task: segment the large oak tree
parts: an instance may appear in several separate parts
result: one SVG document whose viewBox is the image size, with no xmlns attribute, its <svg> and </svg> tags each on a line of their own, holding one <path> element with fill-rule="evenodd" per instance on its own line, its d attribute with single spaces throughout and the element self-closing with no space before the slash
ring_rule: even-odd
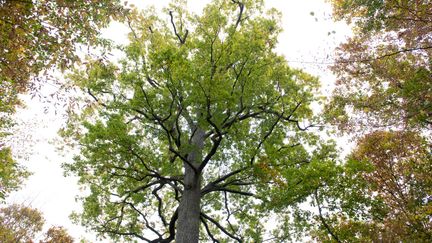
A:
<svg viewBox="0 0 432 243">
<path fill-rule="evenodd" d="M 149 242 L 196 242 L 200 239 L 218 242 L 262 242 L 269 233 L 265 220 L 275 216 L 279 206 L 304 201 L 326 175 L 321 172 L 332 166 L 332 161 L 326 158 L 332 154 L 331 146 L 321 145 L 318 138 L 306 130 L 315 121 L 310 106 L 318 86 L 317 79 L 299 70 L 290 68 L 284 58 L 274 51 L 280 31 L 280 14 L 275 10 L 263 11 L 263 1 L 227 1 L 217 0 L 206 6 L 200 16 L 187 12 L 184 1 L 175 1 L 162 15 L 150 9 L 130 19 L 130 44 L 123 48 L 125 58 L 114 64 L 101 60 L 90 61 L 69 78 L 86 93 L 87 108 L 77 111 L 70 117 L 69 125 L 62 133 L 71 143 L 76 142 L 80 151 L 73 163 L 65 165 L 69 173 L 79 176 L 81 184 L 88 189 L 88 194 L 82 197 L 83 211 L 75 217 L 84 225 L 114 239 L 139 239 Z M 274 242 L 285 239 L 284 231 L 277 230 Z"/>
</svg>

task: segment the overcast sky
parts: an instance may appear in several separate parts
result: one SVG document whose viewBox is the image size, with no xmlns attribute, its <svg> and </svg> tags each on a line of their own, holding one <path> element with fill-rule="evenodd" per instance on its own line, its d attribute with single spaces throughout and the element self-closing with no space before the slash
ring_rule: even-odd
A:
<svg viewBox="0 0 432 243">
<path fill-rule="evenodd" d="M 50 109 L 47 113 L 43 111 L 46 105 L 36 98 L 32 99 L 28 96 L 22 96 L 27 108 L 18 110 L 16 115 L 19 125 L 16 132 L 18 138 L 15 145 L 17 154 L 25 154 L 24 158 L 19 158 L 20 163 L 24 164 L 34 174 L 27 180 L 23 189 L 11 195 L 8 199 L 8 203 L 23 203 L 41 209 L 47 221 L 45 226 L 60 225 L 65 227 L 75 239 L 79 239 L 83 236 L 93 242 L 103 242 L 96 241 L 93 233 L 85 233 L 83 228 L 72 224 L 68 217 L 73 210 L 79 210 L 80 206 L 75 202 L 74 197 L 81 192 L 76 183 L 76 178 L 64 178 L 60 164 L 71 160 L 70 156 L 65 156 L 57 153 L 53 142 L 57 137 L 57 132 L 65 120 L 59 114 Z M 329 62 L 335 46 L 349 35 L 348 27 L 342 23 L 334 23 L 331 18 L 331 6 L 323 0 L 267 0 L 266 7 L 274 7 L 283 13 L 283 27 L 284 31 L 279 38 L 279 45 L 277 50 L 285 56 L 291 66 L 302 68 L 312 74 L 320 77 L 324 91 L 328 92 L 334 79 L 321 63 Z M 127 28 L 115 22 L 103 34 L 118 43 L 126 43 Z M 154 4 L 159 10 L 170 1 L 165 0 L 151 1 L 138 1 L 128 1 L 142 8 Z M 206 1 L 196 1 L 189 1 L 188 6 L 194 11 L 200 12 Z M 55 91 L 55 87 L 47 86 L 42 91 L 48 94 Z"/>
</svg>

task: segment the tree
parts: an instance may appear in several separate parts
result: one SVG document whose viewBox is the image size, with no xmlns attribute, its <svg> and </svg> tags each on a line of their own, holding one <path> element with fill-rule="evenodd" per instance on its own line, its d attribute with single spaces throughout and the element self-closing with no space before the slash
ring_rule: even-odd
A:
<svg viewBox="0 0 432 243">
<path fill-rule="evenodd" d="M 432 17 L 430 10 L 432 6 L 430 1 L 399 0 L 381 1 L 355 1 L 336 0 L 332 2 L 336 20 L 345 20 L 354 25 L 354 36 L 338 48 L 337 52 L 336 63 L 332 68 L 338 79 L 332 100 L 328 108 L 331 119 L 341 127 L 367 129 L 386 126 L 401 127 L 412 129 L 431 129 L 432 91 L 431 69 L 432 51 L 432 28 L 430 24 Z"/>
<path fill-rule="evenodd" d="M 44 223 L 44 220 L 41 213 L 37 210 L 22 205 L 14 204 L 7 207 L 0 208 L 0 238 L 1 242 L 11 243 L 14 242 L 32 242 L 33 237 L 35 236 L 37 232 L 41 231 Z"/>
<path fill-rule="evenodd" d="M 13 204 L 6 207 L 0 208 L 0 241 L 4 243 L 18 243 L 22 242 L 29 243 L 33 242 L 37 234 L 41 232 L 45 221 L 40 211 L 30 207 L 18 204 Z M 39 243 L 72 243 L 73 239 L 63 227 L 52 226 L 45 234 L 45 238 Z"/>
<path fill-rule="evenodd" d="M 351 154 L 344 170 L 340 175 L 336 182 L 319 189 L 320 194 L 316 196 L 316 203 L 320 210 L 319 221 L 323 222 L 328 226 L 321 226 L 321 230 L 316 230 L 315 236 L 321 241 L 356 242 L 380 241 L 389 242 L 404 241 L 429 242 L 432 238 L 431 210 L 432 180 L 429 172 L 432 168 L 431 148 L 425 139 L 412 132 L 388 132 L 378 131 L 367 135 L 358 141 L 357 146 Z"/>
<path fill-rule="evenodd" d="M 53 227 L 49 228 L 45 235 L 45 236 L 44 240 L 40 241 L 40 243 L 72 243 L 74 242 L 73 239 L 67 232 L 63 227 Z"/>
<path fill-rule="evenodd" d="M 430 203 L 429 199 L 431 190 L 430 177 L 427 173 L 432 165 L 430 155 L 430 141 L 426 136 L 430 133 L 432 102 L 430 94 L 432 90 L 431 73 L 432 48 L 431 37 L 432 29 L 430 24 L 432 16 L 430 10 L 432 6 L 429 1 L 356 1 L 334 0 L 332 4 L 334 9 L 334 15 L 337 20 L 344 20 L 354 25 L 354 36 L 337 49 L 336 63 L 331 68 L 337 76 L 336 88 L 327 109 L 328 117 L 344 132 L 355 132 L 362 137 L 357 143 L 357 147 L 347 160 L 338 179 L 317 191 L 315 203 L 320 207 L 318 219 L 323 223 L 321 229 L 316 231 L 319 239 L 325 241 L 335 240 L 352 242 L 385 241 L 405 241 L 428 242 L 431 236 L 430 213 Z M 354 204 L 347 194 L 356 199 Z"/>
<path fill-rule="evenodd" d="M 384 220 L 386 230 L 395 237 L 400 237 L 403 239 L 418 239 L 424 241 L 432 240 L 432 227 L 430 213 L 432 205 L 429 198 L 432 194 L 432 179 L 428 172 L 432 169 L 432 163 L 431 150 L 427 142 L 423 138 L 412 132 L 375 132 L 364 137 L 359 143 L 358 147 L 353 153 L 352 158 L 358 161 L 366 161 L 372 165 L 375 169 L 370 173 L 364 173 L 362 176 L 369 184 L 371 188 L 384 202 L 389 211 Z"/>
<path fill-rule="evenodd" d="M 17 189 L 21 185 L 23 178 L 26 178 L 29 174 L 23 167 L 18 164 L 13 160 L 10 148 L 0 148 L 0 199 L 4 199 L 9 192 Z"/>
<path fill-rule="evenodd" d="M 0 55 L 0 79 L 4 87 L 10 87 L 15 92 L 23 92 L 29 88 L 29 78 L 37 76 L 40 71 L 48 69 L 57 64 L 63 70 L 79 59 L 76 54 L 77 44 L 91 45 L 100 44 L 102 39 L 98 38 L 100 28 L 106 27 L 112 18 L 119 19 L 124 12 L 122 6 L 119 1 L 100 1 L 96 2 L 88 0 L 71 1 L 67 0 L 45 1 L 47 0 L 27 1 L 10 0 L 0 2 L 0 38 L 1 42 Z"/>
<path fill-rule="evenodd" d="M 5 141 L 8 136 L 7 132 L 13 124 L 11 117 L 19 103 L 18 94 L 32 90 L 34 94 L 40 96 L 38 89 L 42 81 L 38 80 L 38 75 L 45 70 L 44 80 L 48 76 L 46 71 L 54 67 L 58 67 L 62 70 L 69 68 L 79 59 L 76 52 L 78 45 L 85 46 L 95 46 L 107 43 L 98 36 L 100 28 L 106 27 L 112 19 L 120 19 L 127 12 L 118 0 L 112 1 L 99 1 L 81 0 L 77 1 L 65 0 L 48 1 L 44 0 L 0 0 L 0 7 L 0 195 L 3 199 L 7 192 L 16 189 L 22 180 L 28 175 L 21 166 L 12 161 L 12 154 Z"/>
<path fill-rule="evenodd" d="M 317 99 L 312 95 L 318 86 L 317 79 L 301 71 L 288 67 L 285 59 L 274 51 L 280 29 L 280 14 L 274 9 L 264 14 L 262 1 L 214 1 L 205 7 L 201 16 L 187 13 L 184 1 L 176 1 L 167 8 L 168 22 L 150 9 L 128 22 L 131 27 L 130 44 L 123 48 L 126 57 L 117 64 L 101 60 L 91 61 L 71 75 L 70 79 L 87 94 L 89 105 L 70 117 L 69 126 L 61 132 L 69 143 L 75 141 L 80 150 L 73 163 L 64 165 L 68 172 L 79 176 L 81 185 L 89 187 L 89 194 L 81 198 L 84 212 L 75 215 L 76 220 L 104 235 L 116 239 L 139 239 L 149 242 L 196 242 L 200 239 L 221 242 L 234 241 L 261 242 L 266 235 L 264 218 L 272 216 L 278 204 L 290 199 L 292 204 L 303 201 L 320 181 L 321 175 L 319 168 L 331 167 L 333 162 L 326 157 L 332 153 L 331 145 L 321 144 L 318 138 L 307 130 L 315 120 L 309 105 Z"/>
</svg>

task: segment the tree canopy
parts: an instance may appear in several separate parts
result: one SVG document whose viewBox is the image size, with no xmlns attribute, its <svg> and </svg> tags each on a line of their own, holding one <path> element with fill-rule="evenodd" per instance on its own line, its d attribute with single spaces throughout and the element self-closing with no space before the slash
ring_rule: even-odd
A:
<svg viewBox="0 0 432 243">
<path fill-rule="evenodd" d="M 84 208 L 71 218 L 99 235 L 117 241 L 172 242 L 279 242 L 313 240 L 320 242 L 432 242 L 432 148 L 431 144 L 432 104 L 432 2 L 412 0 L 331 0 L 334 20 L 344 20 L 353 27 L 353 36 L 337 48 L 335 61 L 330 68 L 336 76 L 335 89 L 325 106 L 323 114 L 316 114 L 312 108 L 321 102 L 318 79 L 300 69 L 291 68 L 276 49 L 281 28 L 281 13 L 274 9 L 265 9 L 263 0 L 213 0 L 199 14 L 187 10 L 187 0 L 174 0 L 161 11 L 151 8 L 140 11 L 124 7 L 120 1 L 68 0 L 0 0 L 0 200 L 18 188 L 29 173 L 16 162 L 6 140 L 14 123 L 12 115 L 21 103 L 18 95 L 32 91 L 37 94 L 39 86 L 54 67 L 67 73 L 65 86 L 74 88 L 73 101 L 68 108 L 68 122 L 60 132 L 67 145 L 76 146 L 74 160 L 63 165 L 67 175 L 77 176 L 84 193 L 78 197 Z M 75 241 L 64 228 L 53 226 L 41 235 L 44 219 L 39 211 L 22 205 L 14 204 L 0 208 L 0 242 L 33 242 L 37 237 L 41 243 Z M 110 42 L 99 37 L 100 29 L 107 26 L 111 20 L 122 20 L 130 30 L 128 44 L 116 47 L 114 58 L 87 57 L 80 61 L 77 51 L 85 46 L 104 53 L 112 51 Z M 358 140 L 346 158 L 342 158 L 333 141 L 324 139 L 321 132 L 325 122 Z"/>
<path fill-rule="evenodd" d="M 39 242 L 41 243 L 73 243 L 74 241 L 73 239 L 67 232 L 63 227 L 54 226 L 54 227 L 49 228 L 45 235 L 44 239 Z"/>
<path fill-rule="evenodd" d="M 396 0 L 384 1 L 355 1 L 336 0 L 332 1 L 336 20 L 346 20 L 354 25 L 354 36 L 338 48 L 337 53 L 336 63 L 332 68 L 337 76 L 337 85 L 329 111 L 332 120 L 346 129 L 355 126 L 363 130 L 380 127 L 387 126 L 421 129 L 431 129 L 432 91 L 431 69 L 432 51 L 432 17 L 431 12 L 432 4 L 428 1 L 418 1 L 410 0 L 400 1 Z"/>
<path fill-rule="evenodd" d="M 42 96 L 37 90 L 43 81 L 38 80 L 40 73 L 54 67 L 64 70 L 71 67 L 73 63 L 79 60 L 76 51 L 80 44 L 84 46 L 95 46 L 107 43 L 99 37 L 100 29 L 107 26 L 112 19 L 121 19 L 126 12 L 120 1 L 60 0 L 53 1 L 41 0 L 9 0 L 0 2 L 0 198 L 4 198 L 6 194 L 12 190 L 17 189 L 21 182 L 28 174 L 23 167 L 14 161 L 12 154 L 5 141 L 9 130 L 14 123 L 11 117 L 20 102 L 18 95 L 33 89 L 35 95 Z M 48 79 L 45 74 L 42 79 Z"/>
<path fill-rule="evenodd" d="M 2 94 L 6 94 L 5 90 L 9 86 L 10 92 L 22 92 L 29 88 L 28 82 L 31 77 L 37 76 L 40 71 L 45 70 L 57 64 L 63 69 L 70 67 L 73 62 L 78 60 L 76 52 L 77 44 L 92 45 L 99 44 L 102 40 L 98 38 L 100 28 L 108 26 L 112 18 L 118 18 L 124 13 L 120 1 L 100 1 L 80 0 L 76 1 L 64 0 L 48 1 L 44 0 L 30 1 L 9 0 L 0 2 L 0 38 L 1 42 L 0 55 L 0 78 L 2 86 Z"/>
<path fill-rule="evenodd" d="M 289 67 L 283 57 L 274 51 L 280 29 L 280 14 L 274 9 L 264 11 L 262 1 L 214 1 L 204 8 L 201 16 L 186 11 L 184 1 L 174 1 L 165 11 L 164 17 L 150 8 L 130 19 L 130 44 L 123 48 L 125 58 L 115 64 L 100 60 L 89 61 L 85 67 L 70 75 L 70 79 L 86 93 L 87 108 L 70 117 L 69 125 L 62 133 L 67 140 L 75 141 L 80 150 L 73 163 L 64 165 L 69 173 L 79 176 L 81 184 L 89 188 L 88 195 L 81 198 L 85 210 L 74 217 L 84 225 L 114 239 L 139 239 L 150 242 L 196 242 L 200 239 L 219 242 L 234 241 L 240 242 L 261 241 L 272 233 L 281 239 L 286 238 L 285 232 L 266 230 L 265 218 L 270 219 L 278 209 L 285 205 L 303 202 L 324 177 L 320 172 L 333 166 L 334 151 L 331 144 L 322 144 L 318 137 L 307 131 L 316 122 L 309 104 L 317 100 L 318 79 L 304 72 Z"/>
<path fill-rule="evenodd" d="M 333 241 L 342 242 L 367 242 L 382 241 L 389 242 L 402 241 L 428 242 L 432 239 L 431 210 L 432 180 L 429 172 L 432 168 L 430 143 L 416 133 L 403 131 L 376 131 L 360 138 L 355 148 L 349 156 L 347 162 L 340 168 L 335 180 L 319 188 L 315 195 L 315 204 L 319 209 L 319 214 L 310 225 L 312 235 L 321 242 L 329 242 Z"/>
<path fill-rule="evenodd" d="M 37 235 L 42 231 L 45 220 L 39 210 L 26 206 L 18 204 L 12 204 L 8 206 L 0 208 L 0 241 L 3 243 L 29 243 L 34 242 Z M 47 231 L 43 240 L 39 241 L 39 243 L 73 243 L 73 239 L 64 228 L 56 226 L 52 226 Z"/>
<path fill-rule="evenodd" d="M 12 158 L 12 154 L 10 148 L 6 147 L 0 149 L 0 199 L 5 199 L 6 195 L 12 191 L 18 189 L 22 183 L 22 180 L 28 176 L 30 172 L 28 172 Z"/>
<path fill-rule="evenodd" d="M 335 19 L 345 20 L 354 26 L 354 36 L 337 49 L 336 63 L 331 68 L 337 76 L 336 88 L 326 110 L 331 122 L 338 125 L 342 132 L 354 132 L 359 138 L 356 146 L 341 169 L 338 179 L 322 188 L 316 196 L 316 204 L 321 205 L 318 219 L 323 223 L 315 233 L 319 241 L 353 242 L 386 241 L 405 241 L 428 242 L 432 239 L 432 229 L 430 213 L 432 189 L 430 172 L 432 164 L 430 135 L 432 107 L 431 96 L 432 87 L 431 77 L 432 31 L 430 10 L 432 6 L 429 1 L 332 1 Z"/>
<path fill-rule="evenodd" d="M 28 207 L 16 204 L 14 204 L 7 207 L 0 208 L 0 236 L 1 242 L 5 242 L 9 243 L 16 242 L 31 242 L 36 233 L 42 230 L 44 222 L 42 215 L 38 210 Z"/>
</svg>

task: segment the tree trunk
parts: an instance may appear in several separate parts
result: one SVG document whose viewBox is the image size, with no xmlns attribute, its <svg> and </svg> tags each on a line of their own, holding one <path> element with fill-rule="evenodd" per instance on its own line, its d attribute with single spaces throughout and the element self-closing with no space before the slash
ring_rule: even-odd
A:
<svg viewBox="0 0 432 243">
<path fill-rule="evenodd" d="M 179 214 L 177 224 L 176 243 L 198 243 L 199 239 L 200 214 L 201 184 L 201 174 L 197 174 L 187 163 L 184 163 L 184 171 L 185 169 L 184 181 L 185 185 L 184 190 L 179 207 Z M 191 142 L 194 149 L 187 155 L 187 160 L 197 169 L 202 158 L 202 152 L 204 141 L 204 132 L 202 129 L 198 128 L 195 132 Z"/>
</svg>

